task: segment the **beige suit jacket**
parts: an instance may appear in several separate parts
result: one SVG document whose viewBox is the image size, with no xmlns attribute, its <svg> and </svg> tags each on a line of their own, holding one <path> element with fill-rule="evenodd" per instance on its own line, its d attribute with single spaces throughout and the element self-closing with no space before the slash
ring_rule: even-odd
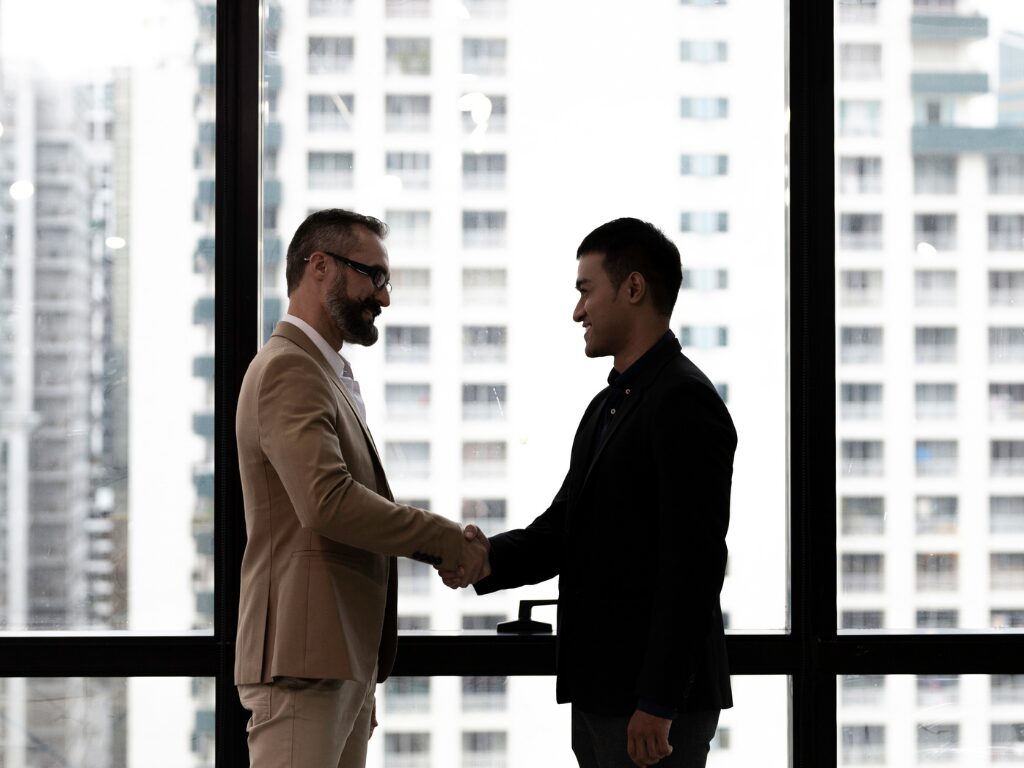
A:
<svg viewBox="0 0 1024 768">
<path fill-rule="evenodd" d="M 456 567 L 463 541 L 458 524 L 417 508 L 395 503 L 371 437 L 337 375 L 304 331 L 283 321 L 249 366 L 243 381 L 236 416 L 236 430 L 248 541 L 243 555 L 235 670 L 235 684 L 267 682 L 278 676 L 369 681 L 377 664 L 379 682 L 386 678 L 392 667 L 397 639 L 395 556 L 408 556 L 445 568 Z"/>
</svg>

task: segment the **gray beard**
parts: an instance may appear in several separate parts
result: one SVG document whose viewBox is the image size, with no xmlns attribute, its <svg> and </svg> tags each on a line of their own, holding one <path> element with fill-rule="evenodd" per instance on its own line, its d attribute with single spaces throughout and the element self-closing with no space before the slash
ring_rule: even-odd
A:
<svg viewBox="0 0 1024 768">
<path fill-rule="evenodd" d="M 378 339 L 379 332 L 373 320 L 380 310 L 379 305 L 371 299 L 358 303 L 348 302 L 340 295 L 345 286 L 344 282 L 340 280 L 338 285 L 329 294 L 326 301 L 326 306 L 332 320 L 346 342 L 367 346 L 373 345 Z M 366 320 L 362 313 L 368 309 L 374 314 L 370 320 Z"/>
</svg>

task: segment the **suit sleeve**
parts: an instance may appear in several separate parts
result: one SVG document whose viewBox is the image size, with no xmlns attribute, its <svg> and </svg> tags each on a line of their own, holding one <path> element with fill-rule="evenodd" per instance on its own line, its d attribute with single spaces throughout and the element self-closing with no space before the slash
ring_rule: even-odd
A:
<svg viewBox="0 0 1024 768">
<path fill-rule="evenodd" d="M 482 595 L 504 589 L 543 582 L 559 574 L 561 569 L 565 526 L 567 475 L 549 508 L 524 529 L 511 530 L 491 538 L 490 562 L 492 571 L 491 575 L 474 585 L 476 592 Z"/>
<path fill-rule="evenodd" d="M 356 481 L 348 470 L 335 427 L 336 399 L 320 367 L 305 355 L 281 355 L 268 363 L 258 383 L 257 418 L 261 448 L 280 478 L 302 526 L 330 539 L 365 550 L 391 556 L 416 557 L 446 569 L 457 568 L 462 546 L 461 528 L 454 522 L 414 507 L 394 503 Z"/>
<path fill-rule="evenodd" d="M 733 457 L 736 445 L 735 432 L 723 403 L 714 392 L 704 385 L 689 385 L 674 393 L 659 415 L 654 431 L 658 496 L 657 526 L 653 542 L 657 565 L 654 603 L 647 635 L 648 642 L 637 685 L 637 698 L 679 710 L 685 704 L 702 652 L 712 633 L 721 632 L 719 602 L 727 561 L 726 533 L 728 527 Z"/>
</svg>

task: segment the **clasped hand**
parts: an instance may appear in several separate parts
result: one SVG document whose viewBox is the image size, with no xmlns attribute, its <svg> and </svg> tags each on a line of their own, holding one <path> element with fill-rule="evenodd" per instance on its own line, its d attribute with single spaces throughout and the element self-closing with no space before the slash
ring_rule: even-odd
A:
<svg viewBox="0 0 1024 768">
<path fill-rule="evenodd" d="M 460 563 L 455 570 L 439 570 L 439 575 L 446 586 L 452 589 L 463 588 L 476 583 L 491 574 L 491 569 L 489 560 L 490 542 L 477 526 L 470 524 L 465 527 Z"/>
</svg>

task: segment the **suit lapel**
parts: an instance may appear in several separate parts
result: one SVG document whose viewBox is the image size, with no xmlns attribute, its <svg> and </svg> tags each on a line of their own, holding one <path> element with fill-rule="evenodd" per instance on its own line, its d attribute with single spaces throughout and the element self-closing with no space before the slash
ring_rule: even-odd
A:
<svg viewBox="0 0 1024 768">
<path fill-rule="evenodd" d="M 642 393 L 638 392 L 627 396 L 616 408 L 616 413 L 606 428 L 600 442 L 593 450 L 580 490 L 584 489 L 591 476 L 593 469 L 605 448 L 618 430 L 635 412 Z M 591 419 L 590 432 L 590 439 L 593 440 L 595 431 L 600 420 L 600 408 L 595 413 L 595 418 Z"/>
<path fill-rule="evenodd" d="M 273 335 L 280 335 L 297 344 L 319 364 L 342 397 L 350 410 L 353 417 L 360 427 L 378 469 L 382 470 L 383 465 L 370 432 L 345 386 L 340 380 L 336 372 L 324 358 L 320 351 L 309 337 L 299 328 L 286 321 L 280 321 L 276 327 Z"/>
</svg>

